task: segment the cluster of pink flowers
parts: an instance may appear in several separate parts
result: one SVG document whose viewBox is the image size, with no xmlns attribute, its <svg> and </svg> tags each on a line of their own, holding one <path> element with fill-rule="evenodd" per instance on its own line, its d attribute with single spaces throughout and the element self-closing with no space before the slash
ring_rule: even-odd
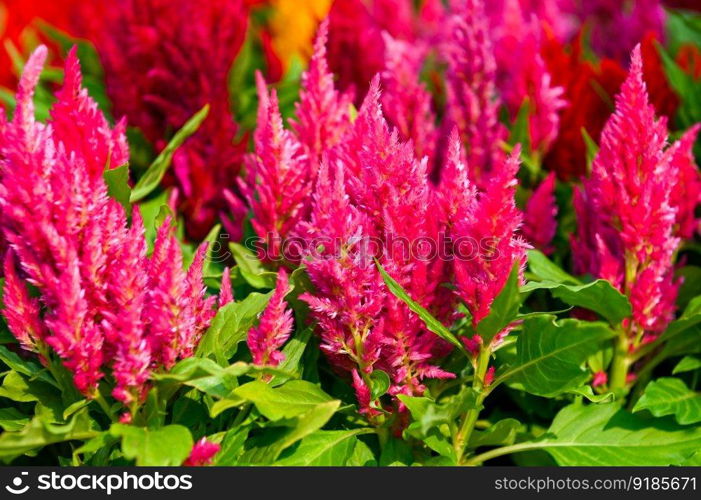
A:
<svg viewBox="0 0 701 500">
<path fill-rule="evenodd" d="M 593 163 L 591 178 L 584 182 L 584 188 L 576 193 L 575 204 L 578 218 L 579 232 L 572 242 L 577 270 L 607 279 L 630 298 L 633 308 L 633 320 L 628 326 L 632 349 L 660 334 L 674 316 L 678 282 L 674 277 L 674 257 L 679 247 L 681 237 L 688 237 L 697 229 L 694 209 L 699 199 L 699 176 L 691 150 L 698 128 L 694 127 L 679 141 L 669 146 L 666 118 L 656 118 L 643 79 L 640 46 L 633 50 L 630 73 L 616 99 L 616 110 L 602 132 L 600 150 Z"/>
<path fill-rule="evenodd" d="M 58 91 L 48 124 L 36 122 L 32 97 L 47 54 L 44 47 L 38 48 L 28 62 L 18 88 L 15 116 L 9 123 L 0 114 L 0 230 L 7 246 L 4 264 L 4 313 L 10 329 L 25 349 L 36 352 L 46 361 L 52 349 L 72 374 L 76 387 L 89 398 L 95 396 L 99 382 L 109 370 L 114 378 L 113 396 L 129 406 L 142 400 L 151 371 L 171 367 L 178 360 L 192 355 L 194 347 L 213 316 L 213 297 L 206 298 L 201 274 L 206 247 L 199 247 L 189 271 L 183 270 L 182 254 L 168 218 L 159 229 L 152 256 L 148 257 L 143 222 L 136 207 L 129 215 L 117 201 L 109 197 L 103 175 L 105 169 L 116 168 L 129 162 L 123 121 L 112 129 L 82 85 L 80 69 L 74 50 L 67 56 L 64 87 Z"/>
<path fill-rule="evenodd" d="M 379 402 L 371 400 L 371 380 L 374 370 L 386 371 L 391 379 L 390 394 L 420 395 L 425 391 L 424 379 L 455 377 L 434 363 L 450 351 L 449 345 L 427 329 L 421 320 L 399 299 L 387 290 L 373 260 L 376 256 L 386 271 L 420 304 L 447 324 L 455 320 L 454 306 L 459 298 L 471 309 L 475 326 L 487 315 L 492 302 L 503 287 L 515 263 L 524 265 L 526 244 L 518 236 L 522 218 L 514 202 L 519 150 L 510 157 L 494 154 L 492 173 L 484 176 L 483 191 L 473 189 L 458 127 L 452 135 L 440 186 L 431 183 L 428 163 L 435 139 L 434 130 L 420 117 L 391 126 L 385 115 L 402 119 L 419 102 L 419 110 L 434 120 L 425 88 L 418 82 L 418 62 L 408 54 L 408 45 L 385 35 L 385 46 L 399 51 L 388 59 L 388 69 L 373 79 L 355 121 L 339 106 L 348 99 L 334 88 L 324 60 L 325 25 L 321 26 L 310 71 L 303 78 L 302 101 L 307 105 L 294 123 L 296 134 L 283 130 L 274 98 L 260 85 L 259 123 L 250 176 L 269 180 L 268 186 L 256 181 L 257 198 L 249 197 L 256 232 L 284 237 L 292 235 L 306 241 L 302 261 L 316 289 L 301 296 L 309 305 L 322 340 L 321 347 L 334 367 L 351 376 L 361 410 L 372 418 L 380 413 Z M 284 342 L 286 319 L 279 286 L 258 328 L 249 333 L 249 345 L 257 363 L 275 361 L 269 354 Z M 494 248 L 481 248 L 478 258 L 464 261 L 438 258 L 432 245 L 439 241 L 441 233 L 457 239 L 494 242 Z M 316 120 L 326 124 L 322 141 L 320 134 L 302 134 L 313 112 Z M 298 185 L 301 174 L 307 176 L 307 193 Z M 456 281 L 456 293 L 441 284 Z M 491 133 L 474 127 L 472 134 Z M 273 193 L 292 193 L 287 199 Z M 308 215 L 299 207 L 309 206 Z M 287 226 L 274 221 L 291 221 Z M 326 118 L 325 108 L 333 114 Z"/>
</svg>

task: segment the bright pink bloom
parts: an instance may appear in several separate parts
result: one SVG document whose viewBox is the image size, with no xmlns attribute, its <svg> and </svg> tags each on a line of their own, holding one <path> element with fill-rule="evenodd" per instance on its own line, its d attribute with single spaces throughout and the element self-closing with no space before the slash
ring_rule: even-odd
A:
<svg viewBox="0 0 701 500">
<path fill-rule="evenodd" d="M 294 325 L 294 318 L 292 313 L 284 299 L 290 290 L 287 274 L 284 269 L 279 269 L 275 289 L 265 310 L 261 316 L 259 324 L 248 332 L 247 344 L 252 356 L 253 364 L 261 366 L 277 366 L 284 358 L 284 354 L 279 351 L 289 337 Z"/>
<path fill-rule="evenodd" d="M 121 166 L 129 160 L 122 124 L 112 129 L 81 85 L 81 76 L 74 50 L 66 60 L 65 83 L 59 92 L 48 125 L 35 122 L 32 97 L 47 51 L 40 46 L 28 62 L 17 93 L 17 107 L 12 122 L 0 119 L 0 230 L 9 248 L 5 261 L 6 286 L 4 292 L 5 313 L 10 328 L 24 347 L 46 356 L 50 347 L 72 374 L 76 387 L 88 397 L 94 396 L 99 381 L 109 369 L 115 381 L 114 397 L 127 405 L 142 399 L 151 370 L 171 366 L 174 361 L 190 355 L 197 340 L 211 319 L 213 298 L 205 299 L 201 271 L 205 249 L 199 250 L 187 275 L 181 268 L 181 250 L 175 238 L 167 239 L 168 225 L 161 229 L 151 261 L 147 260 L 143 221 L 135 209 L 130 228 L 123 207 L 108 195 L 103 176 L 104 168 Z M 39 299 L 28 298 L 25 283 L 35 286 Z"/>
<path fill-rule="evenodd" d="M 519 0 L 505 0 L 502 10 L 493 10 L 491 31 L 494 41 L 497 66 L 497 82 L 500 92 L 512 118 L 516 118 L 525 100 L 527 100 L 529 113 L 528 117 L 531 147 L 533 151 L 545 152 L 557 136 L 559 125 L 559 112 L 566 104 L 562 97 L 564 89 L 553 84 L 551 76 L 541 55 L 544 35 L 542 21 L 533 13 L 522 9 Z"/>
<path fill-rule="evenodd" d="M 246 196 L 253 212 L 251 223 L 257 235 L 265 243 L 265 247 L 259 250 L 259 258 L 265 262 L 271 262 L 277 265 L 286 264 L 285 259 L 288 255 L 282 256 L 283 242 L 295 229 L 300 220 L 304 219 L 308 213 L 312 174 L 309 161 L 303 148 L 292 132 L 283 128 L 283 123 L 278 104 L 277 95 L 274 89 L 269 95 L 262 77 L 258 72 L 257 79 L 259 98 L 258 127 L 254 135 L 255 153 L 247 158 L 248 178 L 246 182 L 241 182 L 241 189 Z"/>
<path fill-rule="evenodd" d="M 220 445 L 209 441 L 205 438 L 202 438 L 194 444 L 189 456 L 182 464 L 184 466 L 204 466 L 211 465 L 216 454 L 220 451 L 221 447 Z"/>
<path fill-rule="evenodd" d="M 382 103 L 385 116 L 390 124 L 398 129 L 402 140 L 412 140 L 416 157 L 421 159 L 425 156 L 432 160 L 435 152 L 437 135 L 435 114 L 432 108 L 432 96 L 420 79 L 421 70 L 428 47 L 419 42 L 412 43 L 392 38 L 389 34 L 383 33 L 385 48 L 385 69 L 382 75 L 383 88 Z"/>
<path fill-rule="evenodd" d="M 672 145 L 672 156 L 670 161 L 678 172 L 678 178 L 672 189 L 671 198 L 671 205 L 677 209 L 676 218 L 675 235 L 683 239 L 690 239 L 698 232 L 699 224 L 694 212 L 701 199 L 701 177 L 693 152 L 694 143 L 701 125 L 696 125 L 688 130 L 679 140 Z"/>
<path fill-rule="evenodd" d="M 525 210 L 524 216 L 523 233 L 526 239 L 536 248 L 547 254 L 552 253 L 553 249 L 551 243 L 556 233 L 557 227 L 557 206 L 554 194 L 555 184 L 555 173 L 551 172 L 541 184 L 537 187 L 528 201 Z"/>
<path fill-rule="evenodd" d="M 581 2 L 576 2 L 576 7 L 571 11 L 589 28 L 592 47 L 598 54 L 619 60 L 623 62 L 636 44 L 640 42 L 648 31 L 653 31 L 658 40 L 664 40 L 665 14 L 661 0 L 588 0 Z"/>
<path fill-rule="evenodd" d="M 230 274 L 230 268 L 227 266 L 224 270 L 222 275 L 220 291 L 218 301 L 219 309 L 225 305 L 234 301 L 234 297 L 233 292 Z"/>
<path fill-rule="evenodd" d="M 444 52 L 448 65 L 446 77 L 447 106 L 446 113 L 447 130 L 457 127 L 463 144 L 467 151 L 467 163 L 471 180 L 479 186 L 485 181 L 489 173 L 501 165 L 504 155 L 501 143 L 506 139 L 506 130 L 498 118 L 499 102 L 496 89 L 496 62 L 494 58 L 494 50 L 487 19 L 481 2 L 477 0 L 454 0 L 446 29 L 447 34 Z"/>
<path fill-rule="evenodd" d="M 216 220 L 219 211 L 226 208 L 222 193 L 222 186 L 233 186 L 240 170 L 244 144 L 234 144 L 239 129 L 231 116 L 228 89 L 228 74 L 244 40 L 247 27 L 247 10 L 242 0 L 215 0 L 204 2 L 193 0 L 120 0 L 113 7 L 92 12 L 88 6 L 78 28 L 96 45 L 105 73 L 106 88 L 116 116 L 126 116 L 130 124 L 139 128 L 159 151 L 165 146 L 170 134 L 182 127 L 185 122 L 206 104 L 210 105 L 209 115 L 198 131 L 177 152 L 174 158 L 175 179 L 182 195 L 180 209 L 186 216 L 188 233 L 195 239 L 203 238 Z"/>
<path fill-rule="evenodd" d="M 620 290 L 628 295 L 633 306 L 633 323 L 630 329 L 633 335 L 662 331 L 673 317 L 678 283 L 673 278 L 673 257 L 680 240 L 673 235 L 677 208 L 672 205 L 672 194 L 679 177 L 678 164 L 671 161 L 674 151 L 665 151 L 668 136 L 665 118 L 656 119 L 654 108 L 650 105 L 642 73 L 642 63 L 639 45 L 632 53 L 630 73 L 616 99 L 616 110 L 603 129 L 599 153 L 593 162 L 591 178 L 585 182 L 583 191 L 576 201 L 579 229 L 578 236 L 572 241 L 578 271 L 607 279 Z"/>
<path fill-rule="evenodd" d="M 451 232 L 454 241 L 464 241 L 466 245 L 460 244 L 455 248 L 454 269 L 458 295 L 469 308 L 475 328 L 489 313 L 492 303 L 503 288 L 513 267 L 517 263 L 521 266 L 525 265 L 525 252 L 528 246 L 518 235 L 522 220 L 522 216 L 515 204 L 514 197 L 517 183 L 516 177 L 519 167 L 519 148 L 517 148 L 492 175 L 484 190 L 476 198 L 472 190 L 466 191 L 463 196 L 468 197 L 463 203 L 470 209 L 459 211 L 455 214 Z M 460 192 L 453 195 L 460 196 Z"/>
<path fill-rule="evenodd" d="M 334 86 L 334 75 L 329 72 L 326 56 L 326 45 L 328 37 L 328 19 L 320 24 L 314 45 L 314 52 L 307 70 L 302 76 L 299 102 L 295 104 L 296 120 L 291 123 L 299 141 L 305 146 L 310 161 L 314 163 L 312 171 L 316 172 L 322 153 L 339 143 L 343 135 L 350 125 L 350 111 L 353 98 L 348 94 L 343 94 L 337 91 Z"/>
</svg>

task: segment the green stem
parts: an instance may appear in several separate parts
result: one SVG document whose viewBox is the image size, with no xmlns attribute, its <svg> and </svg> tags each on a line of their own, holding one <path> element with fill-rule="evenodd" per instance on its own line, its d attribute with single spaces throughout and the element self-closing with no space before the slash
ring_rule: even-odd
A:
<svg viewBox="0 0 701 500">
<path fill-rule="evenodd" d="M 237 427 L 243 422 L 250 412 L 251 404 L 250 402 L 244 404 L 237 415 L 231 426 L 233 428 Z"/>
<path fill-rule="evenodd" d="M 478 394 L 475 409 L 468 410 L 463 416 L 461 425 L 453 440 L 453 445 L 458 464 L 462 463 L 466 447 L 479 416 L 481 406 L 486 396 L 484 382 L 484 378 L 488 368 L 491 352 L 488 346 L 483 346 L 480 350 L 475 369 L 475 375 L 473 379 L 473 388 Z"/>
<path fill-rule="evenodd" d="M 488 460 L 509 454 L 543 448 L 541 443 L 526 442 L 493 449 L 473 457 L 466 461 L 463 465 L 472 466 L 476 466 Z"/>
<path fill-rule="evenodd" d="M 94 400 L 100 407 L 103 411 L 109 418 L 113 422 L 117 421 L 113 413 L 108 403 L 102 394 L 98 390 L 96 396 Z"/>
<path fill-rule="evenodd" d="M 618 337 L 615 348 L 612 362 L 611 375 L 609 385 L 612 390 L 621 389 L 625 389 L 630 361 L 628 354 L 628 342 L 626 332 L 621 330 Z"/>
</svg>

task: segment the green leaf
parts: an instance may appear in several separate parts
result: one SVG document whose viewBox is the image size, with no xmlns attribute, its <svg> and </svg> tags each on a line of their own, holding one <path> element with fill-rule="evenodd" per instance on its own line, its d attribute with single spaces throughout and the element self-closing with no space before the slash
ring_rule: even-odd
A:
<svg viewBox="0 0 701 500">
<path fill-rule="evenodd" d="M 174 153 L 189 137 L 195 133 L 208 114 L 210 105 L 206 105 L 188 120 L 179 131 L 178 130 L 170 141 L 149 167 L 142 177 L 138 180 L 131 193 L 130 200 L 132 203 L 141 200 L 150 194 L 160 183 L 172 161 Z"/>
<path fill-rule="evenodd" d="M 598 351 L 602 342 L 613 337 L 617 334 L 605 324 L 600 322 L 588 322 L 572 319 L 555 320 L 554 316 L 542 316 L 525 319 L 516 344 L 516 357 L 512 365 L 503 373 L 497 376 L 496 382 L 508 380 L 510 384 L 532 394 L 548 397 L 552 397 L 577 388 L 588 379 L 589 373 L 583 366 L 589 356 Z"/>
<path fill-rule="evenodd" d="M 616 404 L 587 405 L 570 405 L 561 410 L 555 418 L 544 439 L 535 445 L 547 451 L 561 466 L 664 466 L 680 464 L 701 448 L 701 427 L 681 427 L 666 419 L 644 419 L 626 412 Z"/>
<path fill-rule="evenodd" d="M 453 345 L 464 352 L 464 347 L 457 337 L 424 308 L 412 299 L 399 283 L 394 280 L 384 269 L 376 258 L 376 264 L 381 274 L 386 285 L 392 294 L 401 300 L 408 306 L 410 310 L 417 314 L 424 323 L 427 329 Z"/>
<path fill-rule="evenodd" d="M 679 424 L 686 425 L 701 422 L 701 394 L 689 389 L 681 379 L 670 377 L 664 377 L 650 382 L 645 389 L 644 393 L 633 408 L 633 412 L 648 410 L 653 416 L 660 417 L 673 414 Z"/>
<path fill-rule="evenodd" d="M 675 367 L 672 373 L 674 374 L 686 372 L 693 371 L 697 370 L 701 368 L 701 358 L 694 356 L 685 356 Z"/>
<path fill-rule="evenodd" d="M 214 465 L 219 466 L 229 466 L 236 465 L 239 457 L 243 452 L 246 441 L 250 432 L 250 426 L 238 426 L 226 432 L 221 442 L 221 448 L 215 457 L 214 461 Z"/>
<path fill-rule="evenodd" d="M 491 306 L 489 315 L 480 321 L 477 326 L 477 333 L 482 337 L 484 344 L 489 344 L 494 337 L 496 335 L 516 319 L 522 300 L 519 288 L 519 274 L 520 262 L 515 262 L 507 281 L 501 291 L 494 300 Z"/>
<path fill-rule="evenodd" d="M 131 204 L 130 200 L 131 194 L 131 188 L 129 185 L 129 167 L 127 163 L 116 168 L 110 169 L 106 169 L 103 173 L 103 177 L 108 189 L 108 195 L 119 202 L 124 208 L 127 214 L 131 214 Z"/>
<path fill-rule="evenodd" d="M 514 442 L 517 432 L 524 426 L 517 420 L 512 418 L 508 418 L 499 421 L 482 432 L 476 430 L 471 434 L 469 442 L 469 447 L 473 449 L 482 446 L 490 446 L 509 445 Z"/>
<path fill-rule="evenodd" d="M 278 437 L 274 442 L 268 445 L 255 448 L 247 451 L 241 458 L 239 463 L 242 465 L 251 464 L 269 464 L 275 462 L 281 453 L 287 448 L 324 426 L 339 407 L 341 401 L 335 400 L 331 400 L 319 404 L 308 409 L 305 413 L 299 414 L 295 418 L 285 422 L 287 428 Z"/>
<path fill-rule="evenodd" d="M 586 147 L 586 157 L 587 165 L 591 166 L 595 157 L 598 155 L 599 147 L 583 126 L 580 130 L 584 142 Z"/>
<path fill-rule="evenodd" d="M 16 352 L 9 350 L 5 345 L 0 345 L 0 360 L 6 364 L 10 368 L 17 372 L 32 378 L 52 385 L 58 388 L 58 384 L 43 366 L 37 362 L 31 359 L 27 359 L 20 357 Z"/>
<path fill-rule="evenodd" d="M 229 246 L 242 277 L 254 288 L 265 289 L 270 289 L 275 288 L 277 278 L 277 274 L 266 269 L 254 253 L 242 245 L 232 241 Z"/>
<path fill-rule="evenodd" d="M 288 418 L 292 418 L 320 405 L 334 400 L 316 385 L 302 380 L 292 380 L 281 386 L 274 388 L 262 381 L 254 381 L 243 385 L 234 390 L 233 394 L 245 400 L 252 402 L 261 414 L 272 421 Z"/>
<path fill-rule="evenodd" d="M 178 425 L 169 425 L 159 428 L 152 429 L 120 424 L 113 424 L 109 432 L 116 437 L 121 437 L 122 443 L 122 452 L 127 459 L 134 460 L 137 466 L 180 466 L 188 456 L 193 446 L 193 440 L 189 430 L 185 427 Z"/>
<path fill-rule="evenodd" d="M 614 326 L 632 314 L 632 308 L 627 297 L 619 292 L 607 280 L 597 280 L 584 285 L 567 285 L 550 281 L 530 282 L 521 288 L 521 293 L 528 293 L 537 289 L 549 289 L 553 296 L 572 306 L 582 307 L 598 313 Z"/>
<path fill-rule="evenodd" d="M 615 400 L 615 395 L 613 392 L 609 392 L 601 394 L 595 394 L 591 386 L 592 385 L 585 385 L 580 387 L 568 390 L 567 392 L 576 395 L 581 396 L 594 403 L 609 403 Z"/>
<path fill-rule="evenodd" d="M 248 332 L 266 306 L 272 293 L 262 294 L 255 292 L 248 295 L 245 299 L 227 304 L 218 310 L 209 328 L 202 338 L 197 348 L 196 355 L 200 357 L 214 357 L 221 366 L 227 365 L 230 358 L 236 353 L 238 344 L 245 339 Z"/>
<path fill-rule="evenodd" d="M 29 421 L 29 417 L 15 408 L 9 407 L 7 408 L 0 408 L 0 426 L 4 431 L 13 432 L 21 430 Z"/>
<path fill-rule="evenodd" d="M 48 423 L 42 418 L 37 417 L 32 420 L 20 432 L 4 432 L 0 437 L 0 458 L 4 460 L 10 460 L 25 453 L 42 448 L 51 444 L 68 441 L 90 439 L 99 433 L 92 426 L 92 422 L 88 416 L 87 411 L 82 411 L 75 414 L 68 423 L 61 425 L 55 425 Z"/>
<path fill-rule="evenodd" d="M 528 251 L 528 266 L 531 272 L 541 281 L 548 281 L 558 283 L 563 283 L 575 285 L 580 285 L 581 281 L 569 274 L 550 260 L 547 256 L 538 250 L 533 249 Z"/>
<path fill-rule="evenodd" d="M 370 379 L 371 399 L 374 400 L 386 394 L 389 389 L 390 385 L 390 379 L 389 375 L 385 372 L 381 370 L 374 370 L 369 376 Z"/>
<path fill-rule="evenodd" d="M 351 430 L 317 431 L 302 439 L 298 447 L 290 454 L 278 460 L 274 465 L 285 466 L 346 466 L 353 454 L 358 443 L 357 435 L 370 433 L 374 431 L 367 429 L 355 429 Z"/>
</svg>

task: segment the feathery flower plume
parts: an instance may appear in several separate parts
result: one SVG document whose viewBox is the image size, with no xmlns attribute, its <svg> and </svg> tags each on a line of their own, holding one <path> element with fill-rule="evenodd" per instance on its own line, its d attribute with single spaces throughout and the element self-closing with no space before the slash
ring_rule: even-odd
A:
<svg viewBox="0 0 701 500">
<path fill-rule="evenodd" d="M 557 135 L 559 124 L 559 112 L 566 104 L 562 97 L 563 89 L 553 83 L 553 79 L 541 55 L 543 40 L 543 27 L 539 18 L 534 13 L 522 10 L 519 0 L 505 0 L 503 10 L 497 15 L 493 15 L 491 30 L 494 38 L 496 60 L 498 69 L 497 76 L 497 84 L 512 118 L 516 116 L 527 98 L 531 150 L 545 153 Z"/>
<path fill-rule="evenodd" d="M 284 358 L 284 354 L 279 350 L 288 339 L 293 328 L 294 319 L 292 313 L 284 299 L 290 290 L 287 273 L 284 269 L 279 269 L 276 286 L 265 310 L 261 316 L 259 324 L 248 332 L 247 343 L 252 356 L 253 364 L 260 366 L 277 366 Z"/>
<path fill-rule="evenodd" d="M 307 70 L 302 76 L 299 102 L 295 104 L 296 120 L 291 123 L 299 141 L 305 146 L 310 159 L 314 164 L 313 170 L 316 170 L 322 154 L 337 144 L 350 125 L 350 107 L 352 102 L 351 95 L 339 93 L 334 86 L 334 77 L 329 71 L 326 55 L 326 49 L 329 22 L 327 18 L 320 24 L 314 45 L 314 52 Z"/>
<path fill-rule="evenodd" d="M 113 396 L 133 409 L 143 398 L 151 371 L 171 366 L 176 360 L 191 355 L 195 344 L 212 317 L 213 298 L 205 299 L 202 278 L 204 246 L 197 253 L 188 274 L 181 269 L 182 257 L 179 245 L 170 234 L 169 220 L 159 232 L 152 259 L 147 259 L 143 222 L 137 210 L 132 214 L 132 224 L 129 228 L 125 211 L 116 200 L 109 198 L 103 176 L 104 168 L 121 166 L 129 159 L 122 125 L 111 128 L 81 85 L 80 68 L 73 50 L 67 56 L 64 86 L 58 93 L 48 125 L 35 122 L 32 97 L 46 56 L 46 49 L 40 46 L 28 61 L 17 92 L 17 106 L 13 121 L 0 120 L 0 230 L 9 248 L 5 258 L 4 312 L 11 330 L 24 348 L 38 353 L 44 362 L 52 349 L 72 374 L 76 387 L 89 398 L 95 396 L 99 380 L 110 370 L 115 381 Z M 25 287 L 28 283 L 38 290 L 38 299 L 30 298 Z"/>
<path fill-rule="evenodd" d="M 384 31 L 383 36 L 385 47 L 385 69 L 382 75 L 383 88 L 382 103 L 385 116 L 390 124 L 397 128 L 403 140 L 412 140 L 416 157 L 420 159 L 426 156 L 432 161 L 436 145 L 436 117 L 432 107 L 432 98 L 426 87 L 420 80 L 422 66 L 428 48 L 420 42 L 412 43 L 396 39 Z"/>
<path fill-rule="evenodd" d="M 165 147 L 169 138 L 165 135 L 181 128 L 186 121 L 206 104 L 210 105 L 209 115 L 200 128 L 176 153 L 173 162 L 176 182 L 181 192 L 180 209 L 186 216 L 188 234 L 195 239 L 204 238 L 220 211 L 226 209 L 221 186 L 234 186 L 240 169 L 244 144 L 234 144 L 238 128 L 231 115 L 228 91 L 228 73 L 245 37 L 247 22 L 247 11 L 243 0 L 215 0 L 204 2 L 193 0 L 120 0 L 115 7 L 92 13 L 87 6 L 85 16 L 81 19 L 82 31 L 88 26 L 86 36 L 95 43 L 105 70 L 106 87 L 116 116 L 126 116 L 130 124 L 139 128 L 158 151 Z"/>
<path fill-rule="evenodd" d="M 587 180 L 575 206 L 580 228 L 573 245 L 578 271 L 607 279 L 622 292 L 628 295 L 633 306 L 633 319 L 627 327 L 628 337 L 632 349 L 636 348 L 644 335 L 655 335 L 661 332 L 673 317 L 678 283 L 673 278 L 673 257 L 680 240 L 674 236 L 674 226 L 677 212 L 672 196 L 679 177 L 679 165 L 671 160 L 677 148 L 670 152 L 665 151 L 668 136 L 665 118 L 657 119 L 650 103 L 643 77 L 640 45 L 632 52 L 630 73 L 616 99 L 616 110 L 603 129 L 599 153 L 593 163 L 591 179 Z"/>
<path fill-rule="evenodd" d="M 671 197 L 671 205 L 676 208 L 675 235 L 682 239 L 690 239 L 696 234 L 699 228 L 699 222 L 694 212 L 701 199 L 701 176 L 693 152 L 694 144 L 701 126 L 697 124 L 686 132 L 672 147 L 672 154 L 670 162 L 678 173 L 678 179 L 672 188 Z"/>
<path fill-rule="evenodd" d="M 478 248 L 469 249 L 471 258 L 463 258 L 463 248 L 455 249 L 459 253 L 454 260 L 454 272 L 458 295 L 471 311 L 474 328 L 488 315 L 493 301 L 503 288 L 515 263 L 525 266 L 525 252 L 528 246 L 518 235 L 523 216 L 515 205 L 514 196 L 517 183 L 516 177 L 519 167 L 520 148 L 517 147 L 498 169 L 494 172 L 484 190 L 475 199 L 474 191 L 468 190 L 464 195 L 473 198 L 464 202 L 470 209 L 457 212 L 452 229 L 453 239 L 464 238 L 468 241 L 478 242 Z"/>
<path fill-rule="evenodd" d="M 500 165 L 504 156 L 501 143 L 506 137 L 506 130 L 498 118 L 499 102 L 496 89 L 496 62 L 494 58 L 493 42 L 490 36 L 488 22 L 482 3 L 477 0 L 453 0 L 446 30 L 445 55 L 448 65 L 446 77 L 447 107 L 446 121 L 450 130 L 455 126 L 459 132 L 462 142 L 467 150 L 467 163 L 471 180 L 480 187 L 490 172 Z"/>
<path fill-rule="evenodd" d="M 211 465 L 216 454 L 221 450 L 221 445 L 209 441 L 204 437 L 194 444 L 189 456 L 183 463 L 182 466 L 204 466 Z"/>
<path fill-rule="evenodd" d="M 262 76 L 258 72 L 257 83 L 259 98 L 258 127 L 254 135 L 255 153 L 247 158 L 248 180 L 240 183 L 241 191 L 245 194 L 253 212 L 252 225 L 256 233 L 265 243 L 265 248 L 259 248 L 259 258 L 264 261 L 284 265 L 282 251 L 283 239 L 287 237 L 308 213 L 311 184 L 310 164 L 304 150 L 292 132 L 284 129 L 275 90 L 269 94 Z"/>
<path fill-rule="evenodd" d="M 218 299 L 218 304 L 219 308 L 220 308 L 229 303 L 234 302 L 234 297 L 231 280 L 230 273 L 230 268 L 227 266 L 224 270 L 222 275 L 220 291 Z"/>
<path fill-rule="evenodd" d="M 524 214 L 524 222 L 522 230 L 526 240 L 530 242 L 533 246 L 546 254 L 552 253 L 553 249 L 551 243 L 556 233 L 557 227 L 557 206 L 554 194 L 555 184 L 555 173 L 551 172 L 541 184 L 536 188 L 531 197 L 527 202 Z"/>
</svg>

